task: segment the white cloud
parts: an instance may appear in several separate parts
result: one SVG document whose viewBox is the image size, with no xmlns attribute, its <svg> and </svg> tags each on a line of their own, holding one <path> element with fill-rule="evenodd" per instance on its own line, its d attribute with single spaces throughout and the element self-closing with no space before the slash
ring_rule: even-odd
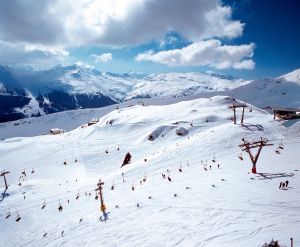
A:
<svg viewBox="0 0 300 247">
<path fill-rule="evenodd" d="M 129 45 L 135 45 L 155 40 L 161 40 L 167 32 L 172 31 L 180 33 L 183 37 L 191 41 L 198 41 L 204 39 L 219 37 L 233 38 L 242 34 L 244 25 L 239 21 L 232 20 L 230 7 L 224 6 L 220 0 L 190 0 L 186 1 L 178 0 L 77 0 L 75 5 L 73 0 L 45 0 L 41 1 L 29 0 L 2 0 L 0 4 L 0 40 L 8 42 L 41 45 L 58 45 L 66 47 L 70 46 L 95 44 L 102 45 L 114 45 L 118 46 Z"/>
<path fill-rule="evenodd" d="M 96 67 L 94 66 L 93 66 L 84 62 L 80 61 L 77 61 L 75 64 L 81 67 L 88 69 L 93 69 Z"/>
<path fill-rule="evenodd" d="M 60 63 L 68 59 L 69 52 L 61 48 L 57 47 L 52 47 L 40 46 L 24 44 L 15 44 L 8 42 L 4 42 L 0 40 L 0 64 L 12 64 L 10 65 L 16 64 L 33 65 L 37 67 L 48 67 L 55 64 Z"/>
<path fill-rule="evenodd" d="M 0 42 L 13 46 L 15 50 L 4 51 L 4 54 L 13 54 L 12 56 L 6 55 L 7 60 L 19 61 L 23 59 L 29 61 L 31 55 L 33 61 L 42 60 L 46 57 L 60 61 L 65 60 L 69 55 L 66 49 L 70 47 L 76 47 L 93 45 L 106 46 L 117 46 L 121 47 L 138 45 L 153 41 L 161 41 L 161 48 L 175 48 L 176 40 L 175 36 L 164 40 L 167 33 L 177 33 L 187 41 L 194 42 L 191 46 L 178 50 L 174 50 L 153 54 L 144 54 L 137 56 L 141 60 L 149 60 L 172 65 L 209 65 L 216 68 L 225 68 L 232 67 L 237 69 L 254 68 L 254 62 L 250 59 L 243 59 L 243 54 L 239 55 L 238 50 L 249 46 L 231 46 L 214 45 L 202 48 L 209 42 L 204 40 L 214 40 L 224 38 L 232 39 L 243 34 L 244 24 L 237 20 L 233 20 L 231 7 L 225 6 L 221 0 L 100 0 L 77 0 L 75 5 L 73 0 L 45 0 L 41 1 L 29 0 L 1 0 L 0 5 Z M 95 62 L 108 62 L 113 59 L 110 53 L 100 55 L 94 54 Z M 253 43 L 247 48 L 253 51 Z M 232 56 L 230 49 L 235 50 Z M 213 50 L 212 56 L 208 50 Z M 3 61 L 5 57 L 0 52 Z M 193 49 L 199 50 L 193 53 Z"/>
<path fill-rule="evenodd" d="M 23 46 L 25 47 L 24 48 L 25 52 L 41 52 L 48 56 L 55 56 L 59 58 L 66 58 L 69 56 L 69 52 L 61 48 L 49 47 L 41 45 L 35 45 L 27 44 Z"/>
<path fill-rule="evenodd" d="M 152 51 L 144 53 L 138 54 L 135 59 L 138 61 L 150 61 L 158 63 L 165 64 L 169 66 L 209 66 L 218 69 L 226 69 L 230 68 L 241 69 L 254 69 L 255 65 L 254 61 L 252 59 L 253 53 L 255 46 L 253 43 L 245 45 L 222 45 L 219 40 L 211 39 L 213 40 L 209 40 L 196 42 L 181 49 L 177 49 L 165 51 L 162 51 L 155 53 Z"/>
<path fill-rule="evenodd" d="M 94 60 L 95 63 L 99 63 L 101 62 L 106 63 L 112 60 L 112 54 L 110 53 L 104 53 L 100 55 L 92 54 L 91 57 L 92 57 L 96 60 Z"/>
</svg>

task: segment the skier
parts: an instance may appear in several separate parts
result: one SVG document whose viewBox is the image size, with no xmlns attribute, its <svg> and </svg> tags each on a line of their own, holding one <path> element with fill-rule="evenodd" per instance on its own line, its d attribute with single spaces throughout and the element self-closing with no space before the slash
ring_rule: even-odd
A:
<svg viewBox="0 0 300 247">
<path fill-rule="evenodd" d="M 279 188 L 280 190 L 282 186 L 282 182 L 280 182 Z"/>
<path fill-rule="evenodd" d="M 287 179 L 285 182 L 285 187 L 288 187 L 289 181 Z"/>
</svg>

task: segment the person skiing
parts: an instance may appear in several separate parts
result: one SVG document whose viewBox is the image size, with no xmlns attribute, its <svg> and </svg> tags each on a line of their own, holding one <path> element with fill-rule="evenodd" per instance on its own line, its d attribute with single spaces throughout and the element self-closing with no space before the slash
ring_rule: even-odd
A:
<svg viewBox="0 0 300 247">
<path fill-rule="evenodd" d="M 285 187 L 288 187 L 289 181 L 287 179 L 285 182 Z"/>
</svg>

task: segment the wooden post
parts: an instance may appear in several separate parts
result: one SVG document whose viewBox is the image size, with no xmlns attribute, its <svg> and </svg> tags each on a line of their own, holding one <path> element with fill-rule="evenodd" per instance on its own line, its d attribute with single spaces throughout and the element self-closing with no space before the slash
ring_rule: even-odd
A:
<svg viewBox="0 0 300 247">
<path fill-rule="evenodd" d="M 106 221 L 107 219 L 106 207 L 104 203 L 103 194 L 103 187 L 102 187 L 104 184 L 105 183 L 100 180 L 102 179 L 99 179 L 99 181 L 97 185 L 99 187 L 95 190 L 98 191 L 99 191 L 100 203 L 100 210 L 102 211 L 104 219 L 102 220 Z"/>
<path fill-rule="evenodd" d="M 7 181 L 5 175 L 11 173 L 9 171 L 5 171 L 5 170 L 1 172 L 0 175 L 1 176 L 3 176 L 4 180 L 5 188 L 5 192 L 8 188 L 8 186 Z"/>
<path fill-rule="evenodd" d="M 243 124 L 244 118 L 244 113 L 246 105 L 245 107 L 245 105 L 241 106 L 243 107 L 242 113 L 241 124 Z"/>
<path fill-rule="evenodd" d="M 243 105 L 239 105 L 231 104 L 233 105 L 228 107 L 228 108 L 233 110 L 234 115 L 233 118 L 234 124 L 236 124 L 236 118 L 237 120 L 236 113 L 236 108 L 241 108 L 242 106 L 243 110 L 242 113 L 241 122 L 243 125 L 245 108 L 246 107 L 248 106 L 244 104 Z"/>
<path fill-rule="evenodd" d="M 256 165 L 260 154 L 263 147 L 266 146 L 270 146 L 274 144 L 267 144 L 268 140 L 266 139 L 261 138 L 261 140 L 260 141 L 252 142 L 252 143 L 244 141 L 244 143 L 238 146 L 242 148 L 242 151 L 246 151 L 248 153 L 253 166 L 252 167 L 252 173 L 256 174 Z M 258 148 L 258 150 L 256 154 L 254 155 L 250 150 L 254 148 Z"/>
<path fill-rule="evenodd" d="M 236 108 L 233 104 L 234 117 L 234 124 L 236 124 Z"/>
<path fill-rule="evenodd" d="M 293 247 L 293 238 L 290 238 L 291 242 L 291 247 Z"/>
</svg>

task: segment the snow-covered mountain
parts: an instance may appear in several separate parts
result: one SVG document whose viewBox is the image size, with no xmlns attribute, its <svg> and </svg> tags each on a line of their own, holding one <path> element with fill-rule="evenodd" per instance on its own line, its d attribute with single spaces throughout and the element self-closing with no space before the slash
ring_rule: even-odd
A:
<svg viewBox="0 0 300 247">
<path fill-rule="evenodd" d="M 125 99 L 140 98 L 170 98 L 188 96 L 199 93 L 207 92 L 226 91 L 243 85 L 249 83 L 249 82 L 242 79 L 235 79 L 231 77 L 226 77 L 221 75 L 213 74 L 208 74 L 196 72 L 190 73 L 165 73 L 153 74 L 145 77 L 138 83 L 134 86 L 132 91 L 128 95 Z"/>
<path fill-rule="evenodd" d="M 300 68 L 287 74 L 280 76 L 276 78 L 265 78 L 251 81 L 245 85 L 231 89 L 226 91 L 222 91 L 203 93 L 196 94 L 191 97 L 188 97 L 188 99 L 195 98 L 204 97 L 208 98 L 217 95 L 230 96 L 250 103 L 256 106 L 261 108 L 270 109 L 270 107 L 281 107 L 296 108 L 300 108 Z"/>
<path fill-rule="evenodd" d="M 277 106 L 300 107 L 300 84 L 299 80 L 300 70 L 296 70 L 288 74 L 275 78 L 270 78 L 248 81 L 211 73 L 162 73 L 146 75 L 135 73 L 128 73 L 120 74 L 100 72 L 94 69 L 76 65 L 66 66 L 58 66 L 46 71 L 38 71 L 21 67 L 8 67 L 0 66 L 0 123 L 30 116 L 38 116 L 61 111 L 85 108 L 96 108 L 127 101 L 131 99 L 150 98 L 161 99 L 178 98 L 186 96 L 191 97 L 210 97 L 214 95 L 227 95 L 238 98 L 260 107 Z"/>
<path fill-rule="evenodd" d="M 77 65 L 65 66 L 57 66 L 47 71 L 37 71 L 30 68 L 18 67 L 7 67 L 1 66 L 0 75 L 0 101 L 14 102 L 8 108 L 3 106 L 0 110 L 0 121 L 14 120 L 26 116 L 37 116 L 60 111 L 82 108 L 90 108 L 101 107 L 112 104 L 135 98 L 161 98 L 178 97 L 195 94 L 195 93 L 225 90 L 240 86 L 248 82 L 240 79 L 227 78 L 223 76 L 213 74 L 195 73 L 166 73 L 150 75 L 143 75 L 135 72 L 121 74 L 109 73 L 103 73 L 93 69 Z M 12 95 L 19 97 L 14 101 L 10 99 Z M 16 90 L 21 91 L 16 94 Z"/>
<path fill-rule="evenodd" d="M 121 107 L 99 116 L 99 122 L 91 126 L 84 125 L 62 135 L 44 135 L 24 138 L 18 137 L 0 141 L 0 168 L 11 172 L 6 176 L 9 186 L 4 199 L 0 198 L 0 230 L 1 246 L 101 246 L 106 247 L 159 246 L 246 247 L 261 246 L 272 239 L 279 240 L 280 246 L 289 246 L 290 238 L 294 237 L 294 246 L 298 246 L 300 233 L 299 198 L 300 175 L 298 161 L 299 140 L 292 135 L 285 136 L 286 128 L 272 118 L 267 112 L 253 106 L 251 112 L 247 112 L 244 125 L 234 125 L 231 120 L 233 112 L 227 107 L 237 101 L 229 97 L 216 96 L 208 99 L 198 99 L 166 105 L 161 105 Z M 239 160 L 241 138 L 251 141 L 260 140 L 261 136 L 267 138 L 275 145 L 264 147 L 257 164 L 258 175 L 250 173 L 252 165 L 246 152 L 243 161 Z M 100 177 L 104 183 L 103 192 L 106 211 L 110 212 L 108 221 L 103 222 L 98 221 L 101 215 L 99 198 L 95 198 L 95 188 Z M 132 158 L 130 164 L 120 168 L 126 152 L 131 152 Z M 60 120 L 64 122 L 73 121 L 72 116 L 78 118 L 86 116 L 64 114 Z M 279 183 L 288 180 L 289 184 L 285 189 L 278 189 Z M 56 113 L 37 119 L 40 121 L 49 119 L 61 113 Z M 278 155 L 275 151 L 281 142 L 284 146 Z M 178 135 L 178 130 L 185 128 L 185 135 Z M 92 110 L 78 110 L 73 113 L 86 112 Z M 60 204 L 63 211 L 57 210 Z M 4 190 L 1 180 L 0 189 Z"/>
</svg>

